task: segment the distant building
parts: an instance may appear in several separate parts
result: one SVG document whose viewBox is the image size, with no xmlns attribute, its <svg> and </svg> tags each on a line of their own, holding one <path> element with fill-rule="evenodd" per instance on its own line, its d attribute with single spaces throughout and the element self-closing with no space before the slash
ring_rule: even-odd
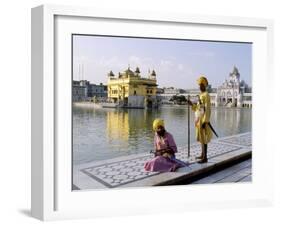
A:
<svg viewBox="0 0 281 226">
<path fill-rule="evenodd" d="M 229 78 L 224 81 L 222 85 L 217 88 L 213 88 L 211 84 L 208 85 L 207 90 L 210 96 L 212 106 L 217 106 L 240 107 L 252 107 L 252 89 L 246 84 L 244 80 L 240 80 L 240 74 L 237 68 L 234 65 L 233 71 L 229 74 Z M 199 88 L 193 89 L 186 89 L 184 90 L 171 87 L 167 88 L 163 87 L 161 93 L 160 90 L 157 94 L 157 99 L 163 104 L 172 104 L 171 100 L 174 95 L 178 96 L 182 95 L 186 97 L 187 99 L 189 95 L 192 101 L 197 101 L 197 98 L 201 91 L 200 92 Z"/>
<path fill-rule="evenodd" d="M 103 100 L 107 98 L 107 86 L 100 83 L 99 85 L 93 84 L 86 80 L 81 80 L 79 81 L 73 81 L 73 101 L 77 102 L 80 101 L 86 101 L 93 100 L 94 97 L 97 100 Z"/>
<path fill-rule="evenodd" d="M 180 93 L 180 90 L 173 87 L 170 87 L 162 89 L 164 90 L 164 94 L 176 95 Z"/>
<path fill-rule="evenodd" d="M 73 81 L 72 93 L 72 97 L 74 102 L 85 101 L 87 100 L 87 88 L 85 84 L 86 83 L 84 83 L 80 81 Z"/>
<path fill-rule="evenodd" d="M 108 99 L 114 102 L 119 104 L 119 106 L 124 107 L 138 108 L 157 107 L 158 104 L 156 98 L 157 85 L 156 78 L 156 74 L 154 70 L 146 77 L 141 77 L 140 73 L 140 69 L 137 67 L 134 73 L 128 66 L 128 69 L 123 72 L 119 73 L 115 76 L 112 71 L 109 72 L 108 77 Z"/>
<path fill-rule="evenodd" d="M 169 102 L 172 98 L 174 96 L 178 96 L 180 95 L 187 96 L 183 94 L 187 93 L 186 92 L 186 90 L 182 89 L 180 89 L 172 87 L 165 87 L 161 89 L 163 91 L 158 93 L 157 94 L 157 99 L 163 103 L 169 103 Z"/>
<path fill-rule="evenodd" d="M 244 80 L 240 80 L 240 74 L 237 68 L 237 67 L 234 66 L 233 71 L 229 74 L 229 78 L 224 81 L 222 85 L 218 87 L 215 101 L 215 105 L 218 106 L 243 107 L 252 107 L 252 97 L 251 88 L 246 84 Z"/>
<path fill-rule="evenodd" d="M 159 94 L 163 94 L 164 93 L 164 89 L 162 88 L 157 88 L 156 92 L 157 96 Z"/>
<path fill-rule="evenodd" d="M 107 96 L 107 86 L 102 83 L 98 84 L 100 85 L 93 84 L 89 84 L 88 87 L 88 97 L 89 97 L 106 98 Z"/>
</svg>

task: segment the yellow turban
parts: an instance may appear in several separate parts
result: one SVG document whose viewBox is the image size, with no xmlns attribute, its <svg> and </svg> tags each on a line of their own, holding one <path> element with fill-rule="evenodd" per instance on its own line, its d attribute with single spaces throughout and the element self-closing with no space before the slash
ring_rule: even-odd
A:
<svg viewBox="0 0 281 226">
<path fill-rule="evenodd" d="M 202 76 L 197 80 L 198 85 L 203 84 L 206 88 L 208 85 L 208 81 L 206 77 Z"/>
<path fill-rule="evenodd" d="M 153 130 L 156 131 L 159 126 L 165 127 L 164 126 L 164 120 L 158 118 L 154 120 L 153 123 Z"/>
</svg>

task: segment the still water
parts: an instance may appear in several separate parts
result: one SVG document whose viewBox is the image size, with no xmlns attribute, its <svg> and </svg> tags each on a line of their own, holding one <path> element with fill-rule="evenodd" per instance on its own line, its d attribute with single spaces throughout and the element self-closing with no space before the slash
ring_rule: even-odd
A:
<svg viewBox="0 0 281 226">
<path fill-rule="evenodd" d="M 77 164 L 108 159 L 116 157 L 139 153 L 148 152 L 152 149 L 154 133 L 152 129 L 152 124 L 154 119 L 159 117 L 165 120 L 165 129 L 173 135 L 178 147 L 187 146 L 187 127 L 188 123 L 187 114 L 188 114 L 187 107 L 163 107 L 156 110 L 142 109 L 111 109 L 105 108 L 99 109 L 95 109 L 73 106 L 73 164 Z M 251 109 L 221 108 L 212 108 L 211 123 L 220 137 L 251 131 L 251 125 L 252 121 L 251 114 Z M 194 115 L 192 111 L 190 112 L 191 120 L 191 143 L 196 142 L 195 137 L 195 132 L 193 123 L 194 119 Z"/>
</svg>

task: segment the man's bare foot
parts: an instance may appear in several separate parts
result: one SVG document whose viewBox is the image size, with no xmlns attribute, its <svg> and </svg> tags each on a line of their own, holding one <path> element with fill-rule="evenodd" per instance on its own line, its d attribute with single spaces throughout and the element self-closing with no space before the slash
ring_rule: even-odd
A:
<svg viewBox="0 0 281 226">
<path fill-rule="evenodd" d="M 199 163 L 207 163 L 208 161 L 208 159 L 206 158 L 205 159 L 201 159 L 201 160 L 197 162 Z"/>
</svg>

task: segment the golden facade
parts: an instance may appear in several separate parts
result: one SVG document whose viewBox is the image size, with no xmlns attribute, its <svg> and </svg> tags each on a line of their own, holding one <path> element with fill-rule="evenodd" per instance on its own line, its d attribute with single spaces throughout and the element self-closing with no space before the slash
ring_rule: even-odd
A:
<svg viewBox="0 0 281 226">
<path fill-rule="evenodd" d="M 149 74 L 147 78 L 141 77 L 139 68 L 136 68 L 135 73 L 129 68 L 123 72 L 119 73 L 118 76 L 115 76 L 112 71 L 108 75 L 108 99 L 116 103 L 120 103 L 123 107 L 147 107 L 151 106 L 152 107 L 156 105 L 156 93 L 157 87 L 156 74 L 154 70 Z"/>
</svg>

